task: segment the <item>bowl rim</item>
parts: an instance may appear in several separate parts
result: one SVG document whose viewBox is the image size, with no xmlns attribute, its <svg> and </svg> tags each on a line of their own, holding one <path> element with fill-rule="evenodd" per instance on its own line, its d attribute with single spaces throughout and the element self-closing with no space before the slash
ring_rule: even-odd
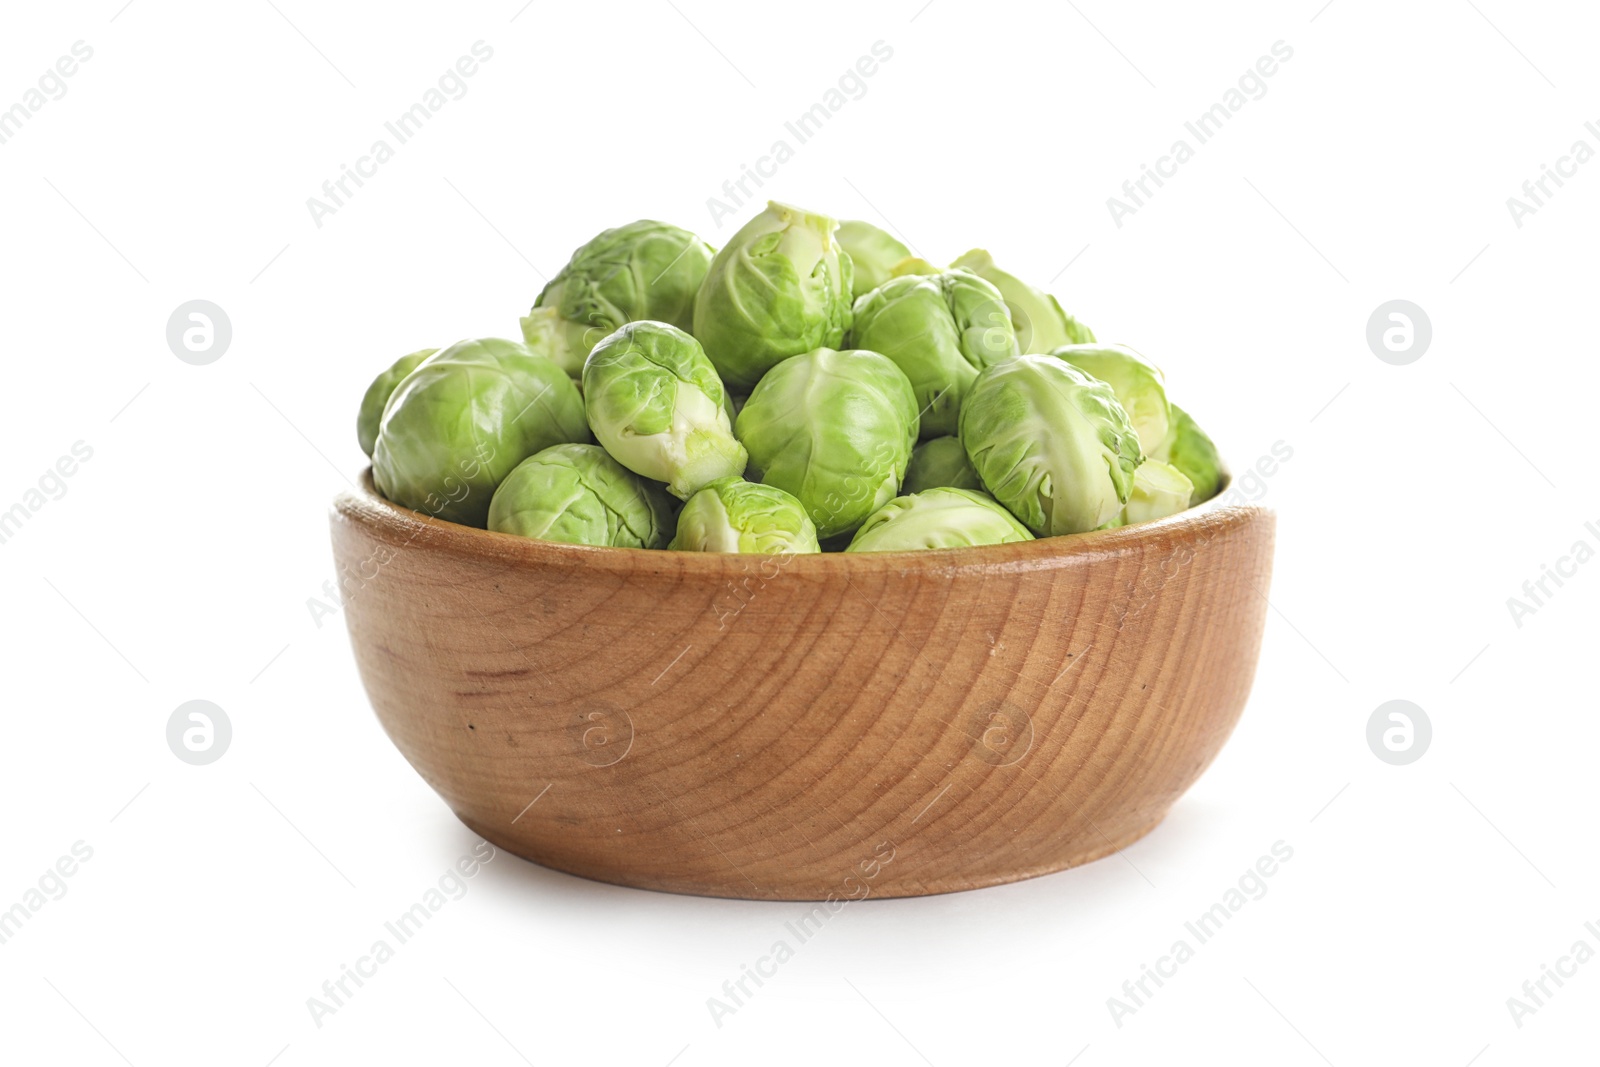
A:
<svg viewBox="0 0 1600 1067">
<path fill-rule="evenodd" d="M 1271 514 L 1270 509 L 1255 503 L 1235 503 L 1225 499 L 1232 480 L 1226 474 L 1212 499 L 1165 518 L 1111 529 L 1001 544 L 869 553 L 709 553 L 583 545 L 543 540 L 462 525 L 407 508 L 385 498 L 376 490 L 369 465 L 353 490 L 342 490 L 333 501 L 331 519 L 355 524 L 383 543 L 404 547 L 416 542 L 453 556 L 486 562 L 619 571 L 635 574 L 647 569 L 711 577 L 749 577 L 755 564 L 778 559 L 781 572 L 819 577 L 916 572 L 1007 571 L 1051 569 L 1186 543 L 1201 545 Z"/>
</svg>

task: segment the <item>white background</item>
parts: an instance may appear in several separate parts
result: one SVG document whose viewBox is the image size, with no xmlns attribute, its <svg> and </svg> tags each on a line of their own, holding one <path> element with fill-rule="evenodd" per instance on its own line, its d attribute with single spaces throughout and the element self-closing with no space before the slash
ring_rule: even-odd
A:
<svg viewBox="0 0 1600 1067">
<path fill-rule="evenodd" d="M 0 152 L 6 361 L 0 511 L 18 502 L 78 440 L 94 454 L 0 551 L 6 641 L 0 909 L 19 901 L 78 840 L 94 853 L 0 953 L 0 1059 L 81 1064 L 548 1063 L 1038 1063 L 1507 1064 L 1593 1060 L 1600 962 L 1588 963 L 1518 1028 L 1505 1002 L 1600 922 L 1600 866 L 1594 854 L 1595 648 L 1600 562 L 1588 563 L 1518 627 L 1505 602 L 1600 524 L 1594 457 L 1597 160 L 1516 227 L 1505 202 L 1600 119 L 1599 20 L 1584 5 L 1452 0 L 1181 4 L 639 2 L 316 5 L 300 0 L 99 0 L 73 5 L 6 5 L 0 37 L 0 107 L 10 106 L 80 39 L 94 55 Z M 1280 521 L 1271 611 L 1256 689 L 1233 740 L 1159 830 L 1118 857 L 1023 884 L 944 897 L 852 904 L 720 1028 L 706 1007 L 805 907 L 674 897 L 594 884 L 500 856 L 320 1028 L 306 1004 L 475 843 L 383 736 L 357 680 L 341 618 L 307 610 L 331 577 L 327 504 L 364 466 L 352 427 L 361 389 L 396 355 L 466 336 L 505 335 L 572 249 L 601 228 L 648 216 L 679 222 L 720 245 L 753 207 L 716 226 L 706 204 L 881 39 L 894 55 L 760 193 L 887 226 L 939 262 L 982 244 L 1009 270 L 1047 285 L 1107 340 L 1129 342 L 1166 367 L 1172 395 L 1211 429 L 1238 470 L 1282 441 L 1294 452 L 1261 489 Z M 319 228 L 305 205 L 479 39 L 495 54 L 412 142 Z M 1119 1028 L 1106 1003 L 1280 839 L 1294 855 L 1227 927 Z M 1294 58 L 1141 209 L 1115 226 L 1105 203 L 1281 39 Z M 1432 347 L 1407 367 L 1381 363 L 1364 340 L 1372 309 L 1396 297 L 1421 304 L 1433 322 Z M 167 750 L 166 719 L 191 698 L 223 706 L 235 733 L 221 761 L 193 768 Z M 1418 763 L 1390 767 L 1367 750 L 1368 715 L 1397 697 L 1426 709 L 1435 738 Z M 172 309 L 199 297 L 226 309 L 234 341 L 213 365 L 180 363 L 164 340 Z"/>
</svg>

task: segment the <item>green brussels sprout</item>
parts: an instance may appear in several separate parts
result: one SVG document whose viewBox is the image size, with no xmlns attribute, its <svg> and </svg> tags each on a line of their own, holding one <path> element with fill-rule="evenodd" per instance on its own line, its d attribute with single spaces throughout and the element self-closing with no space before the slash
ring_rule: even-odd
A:
<svg viewBox="0 0 1600 1067">
<path fill-rule="evenodd" d="M 852 300 L 856 299 L 887 280 L 894 265 L 912 253 L 905 245 L 885 231 L 866 222 L 843 219 L 838 226 L 836 241 L 849 256 L 853 266 Z"/>
<path fill-rule="evenodd" d="M 573 544 L 639 548 L 663 548 L 673 535 L 675 503 L 661 486 L 625 469 L 602 448 L 591 444 L 562 444 L 549 447 L 521 462 L 505 479 L 493 494 L 488 515 L 489 530 Z"/>
<path fill-rule="evenodd" d="M 1087 343 L 1095 341 L 1093 332 L 1064 311 L 1055 297 L 999 269 L 988 251 L 973 248 L 951 263 L 952 268 L 967 269 L 995 285 L 1004 298 L 1017 335 L 1020 351 L 1027 354 L 1047 353 L 1062 345 Z"/>
<path fill-rule="evenodd" d="M 993 284 L 1002 294 L 1017 335 L 1019 348 L 1022 353 L 1045 353 L 1054 348 L 1071 343 L 1066 324 L 1067 317 L 1054 297 L 998 268 L 989 252 L 981 249 L 972 249 L 953 261 L 951 267 L 969 270 Z"/>
<path fill-rule="evenodd" d="M 921 493 L 931 488 L 946 487 L 981 491 L 983 487 L 967 457 L 966 452 L 957 436 L 935 437 L 916 446 L 912 453 L 902 487 L 902 493 L 909 495 Z"/>
<path fill-rule="evenodd" d="M 913 276 L 925 276 L 938 275 L 944 273 L 943 269 L 922 258 L 914 256 L 907 256 L 894 264 L 890 270 L 890 277 Z"/>
<path fill-rule="evenodd" d="M 573 347 L 573 340 L 569 335 L 570 323 L 563 319 L 555 308 L 534 306 L 520 321 L 523 343 L 533 352 L 551 360 L 576 381 L 581 375 L 582 363 L 588 352 L 579 350 L 584 346 Z"/>
<path fill-rule="evenodd" d="M 627 322 L 641 320 L 662 321 L 688 331 L 692 323 L 694 299 L 713 256 L 715 249 L 690 231 L 661 222 L 642 220 L 604 231 L 576 250 L 569 261 L 542 290 L 528 316 L 522 320 L 524 339 L 531 349 L 554 360 L 573 377 L 579 377 L 587 354 L 597 342 Z"/>
<path fill-rule="evenodd" d="M 357 422 L 358 441 L 364 453 L 370 458 L 373 453 L 383 412 L 389 398 L 402 380 L 423 361 L 439 350 L 430 347 L 401 357 L 373 380 L 362 399 Z"/>
<path fill-rule="evenodd" d="M 1092 330 L 1073 316 L 1062 311 L 1067 336 L 1070 344 L 1093 344 L 1096 340 L 1096 336 Z M 1058 303 L 1056 305 L 1057 311 L 1061 310 Z M 1051 302 L 1055 304 L 1055 298 L 1051 297 Z"/>
<path fill-rule="evenodd" d="M 800 501 L 779 488 L 731 477 L 716 480 L 691 496 L 678 516 L 677 533 L 668 548 L 680 551 L 777 554 L 819 553 L 817 530 Z"/>
<path fill-rule="evenodd" d="M 1134 473 L 1143 458 L 1137 435 L 1110 385 L 1053 356 L 1029 354 L 991 366 L 977 377 L 960 412 L 960 437 L 973 466 L 988 491 L 1038 537 L 1093 531 L 1118 517 L 1130 494 Z"/>
<path fill-rule="evenodd" d="M 783 359 L 821 347 L 838 347 L 849 327 L 853 269 L 850 259 L 833 236 L 838 223 L 829 217 L 771 201 L 766 209 L 741 228 L 715 257 L 695 299 L 693 330 L 727 387 L 744 393 L 752 389 L 766 371 Z"/>
<path fill-rule="evenodd" d="M 1170 409 L 1162 372 L 1130 349 L 1123 346 L 1069 345 L 1053 349 L 1050 354 L 1065 361 L 1110 385 L 1138 434 L 1142 452 L 1147 455 L 1155 454 L 1167 437 L 1170 424 Z"/>
<path fill-rule="evenodd" d="M 957 269 L 933 275 L 902 275 L 892 279 L 857 301 L 851 342 L 855 347 L 881 353 L 896 363 L 911 381 L 920 411 L 919 434 L 923 439 L 955 433 L 960 406 L 972 382 L 984 368 L 1017 354 L 1017 339 L 1003 300 L 996 287 L 969 272 Z"/>
<path fill-rule="evenodd" d="M 1157 456 L 1169 463 L 1194 484 L 1189 506 L 1196 505 L 1215 496 L 1226 473 L 1226 468 L 1214 443 L 1189 414 L 1176 404 L 1171 404 L 1171 421 L 1167 437 L 1157 451 Z"/>
<path fill-rule="evenodd" d="M 801 500 L 822 539 L 852 532 L 866 517 L 896 495 L 906 470 L 917 429 L 917 408 L 910 384 L 896 364 L 874 351 L 819 349 L 783 360 L 760 380 L 737 419 L 735 433 L 750 453 L 750 478 L 781 488 Z"/>
<path fill-rule="evenodd" d="M 519 343 L 498 339 L 461 341 L 426 360 L 402 380 L 385 407 L 372 458 L 374 485 L 390 501 L 452 522 L 484 527 L 495 488 L 522 460 L 556 443 L 592 441 L 576 385 L 558 366 Z"/>
<path fill-rule="evenodd" d="M 936 487 L 922 492 L 897 498 L 872 514 L 857 531 L 846 550 L 852 552 L 905 551 L 1005 543 L 1032 540 L 1033 536 L 1015 517 L 986 493 L 951 487 Z"/>
<path fill-rule="evenodd" d="M 1169 463 L 1147 458 L 1135 471 L 1130 496 L 1119 517 L 1106 525 L 1113 527 L 1151 521 L 1184 511 L 1189 507 L 1194 484 L 1181 472 Z"/>
<path fill-rule="evenodd" d="M 587 356 L 582 377 L 584 406 L 594 434 L 611 455 L 633 472 L 666 484 L 672 494 L 684 500 L 711 481 L 743 473 L 748 458 L 744 448 L 734 437 L 725 403 L 725 388 L 697 340 L 677 327 L 660 322 L 642 321 L 626 324 L 597 344 Z"/>
</svg>

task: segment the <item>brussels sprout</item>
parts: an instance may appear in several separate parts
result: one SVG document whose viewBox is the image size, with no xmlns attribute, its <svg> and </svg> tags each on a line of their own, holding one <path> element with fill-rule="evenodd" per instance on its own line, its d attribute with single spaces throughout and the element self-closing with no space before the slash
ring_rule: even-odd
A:
<svg viewBox="0 0 1600 1067">
<path fill-rule="evenodd" d="M 734 437 L 725 404 L 725 389 L 697 340 L 678 328 L 661 322 L 644 321 L 625 324 L 594 347 L 583 367 L 583 401 L 594 434 L 611 455 L 633 472 L 667 484 L 672 494 L 684 500 L 712 480 L 742 474 L 748 459 L 744 448 Z"/>
<path fill-rule="evenodd" d="M 446 520 L 484 527 L 494 489 L 523 459 L 554 444 L 592 441 L 576 385 L 555 363 L 510 340 L 463 340 L 426 360 L 403 379 L 386 404 L 373 454 L 373 479 L 380 493 L 396 503 Z"/>
<path fill-rule="evenodd" d="M 897 364 L 911 381 L 920 410 L 919 433 L 923 439 L 955 433 L 962 400 L 980 370 L 1017 354 L 1017 339 L 999 290 L 972 273 L 958 269 L 929 276 L 905 275 L 893 278 L 856 302 L 852 342 L 855 347 L 882 353 Z"/>
<path fill-rule="evenodd" d="M 965 450 L 957 436 L 936 437 L 920 444 L 913 450 L 901 490 L 906 495 L 921 493 L 929 489 L 943 487 L 976 490 L 982 490 L 983 486 L 968 460 Z"/>
<path fill-rule="evenodd" d="M 943 269 L 922 258 L 914 256 L 907 256 L 894 264 L 890 271 L 890 277 L 913 276 L 930 276 L 944 273 Z"/>
<path fill-rule="evenodd" d="M 960 412 L 960 438 L 979 477 L 992 495 L 1039 537 L 1091 531 L 1118 517 L 1130 494 L 1134 472 L 1142 460 L 1138 437 L 1111 387 L 1054 355 L 1022 355 L 987 368 L 975 381 Z"/>
<path fill-rule="evenodd" d="M 1135 471 L 1130 496 L 1119 518 L 1107 525 L 1118 526 L 1151 521 L 1181 512 L 1189 507 L 1194 485 L 1182 472 L 1167 463 L 1147 458 Z"/>
<path fill-rule="evenodd" d="M 1155 454 L 1167 436 L 1170 424 L 1170 407 L 1167 399 L 1162 372 L 1125 346 L 1070 345 L 1053 349 L 1050 354 L 1109 384 L 1137 432 L 1142 452 L 1147 455 Z"/>
<path fill-rule="evenodd" d="M 373 453 L 383 412 L 389 398 L 402 380 L 424 360 L 439 350 L 428 348 L 403 356 L 373 380 L 362 399 L 357 422 L 358 441 L 364 453 L 370 458 Z"/>
<path fill-rule="evenodd" d="M 1078 320 L 1073 316 L 1062 312 L 1067 336 L 1070 344 L 1093 344 L 1097 339 L 1092 329 Z M 1051 301 L 1055 305 L 1057 310 L 1061 310 L 1054 297 L 1050 297 Z"/>
<path fill-rule="evenodd" d="M 716 480 L 693 495 L 679 513 L 677 533 L 668 548 L 680 551 L 776 554 L 816 553 L 820 551 L 816 528 L 799 500 L 778 488 L 732 477 Z"/>
<path fill-rule="evenodd" d="M 527 537 L 576 544 L 639 548 L 663 548 L 673 534 L 675 503 L 662 487 L 627 470 L 596 444 L 563 444 L 550 447 L 521 462 L 496 489 L 488 513 L 488 529 Z"/>
<path fill-rule="evenodd" d="M 917 408 L 910 384 L 899 368 L 883 355 L 865 350 L 840 351 L 824 348 L 784 360 L 766 374 L 751 394 L 736 423 L 735 433 L 750 453 L 750 478 L 781 488 L 800 500 L 816 525 L 820 539 L 852 532 L 866 517 L 896 495 L 906 470 L 917 429 Z"/>
<path fill-rule="evenodd" d="M 695 299 L 693 331 L 728 388 L 742 392 L 752 389 L 768 369 L 787 357 L 822 347 L 838 347 L 849 327 L 853 271 L 851 261 L 833 236 L 838 222 L 826 216 L 771 201 L 766 210 L 742 227 L 715 257 Z"/>
<path fill-rule="evenodd" d="M 1167 461 L 1194 484 L 1189 506 L 1196 505 L 1215 496 L 1227 470 L 1214 443 L 1187 412 L 1175 404 L 1171 404 L 1171 421 L 1168 435 L 1157 452 L 1158 457 Z"/>
<path fill-rule="evenodd" d="M 715 251 L 692 232 L 659 221 L 641 220 L 603 232 L 576 250 L 569 261 L 541 291 L 530 314 L 522 320 L 524 339 L 531 349 L 554 360 L 574 378 L 580 375 L 585 357 L 595 344 L 626 322 L 646 319 L 665 322 L 688 331 L 692 323 L 693 302 Z"/>
<path fill-rule="evenodd" d="M 1021 352 L 1031 354 L 1048 352 L 1057 347 L 1078 342 L 1079 338 L 1069 328 L 1069 321 L 1076 324 L 1063 310 L 1055 298 L 998 268 L 989 252 L 973 248 L 952 262 L 951 267 L 967 269 L 993 284 L 1003 296 L 1016 332 Z"/>
<path fill-rule="evenodd" d="M 1004 543 L 1032 540 L 1034 536 L 993 498 L 982 492 L 950 487 L 936 487 L 919 493 L 896 498 L 869 517 L 856 533 L 846 550 L 850 552 L 904 551 Z"/>
<path fill-rule="evenodd" d="M 573 347 L 568 328 L 573 325 L 563 319 L 555 308 L 534 306 L 519 322 L 524 344 L 534 353 L 549 359 L 575 380 L 581 376 L 582 364 L 588 351 Z"/>
<path fill-rule="evenodd" d="M 839 225 L 836 236 L 837 242 L 849 256 L 853 266 L 852 299 L 856 299 L 887 280 L 894 265 L 902 259 L 911 255 L 910 250 L 901 242 L 883 230 L 863 221 L 843 220 Z"/>
</svg>

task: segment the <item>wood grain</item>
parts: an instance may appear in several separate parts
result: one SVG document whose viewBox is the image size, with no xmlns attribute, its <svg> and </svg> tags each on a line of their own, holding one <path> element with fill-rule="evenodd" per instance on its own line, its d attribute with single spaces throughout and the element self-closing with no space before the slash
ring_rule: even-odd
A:
<svg viewBox="0 0 1600 1067">
<path fill-rule="evenodd" d="M 402 753 L 469 827 L 496 845 L 546 866 L 617 884 L 713 896 L 797 900 L 931 894 L 1014 881 L 1098 859 L 1147 834 L 1213 759 L 1238 719 L 1253 679 L 1267 602 L 1275 521 L 1268 510 L 1215 503 L 1154 523 L 1077 537 L 942 551 L 777 558 L 582 547 L 530 540 L 438 522 L 379 499 L 366 478 L 361 492 L 341 495 L 332 512 L 333 542 L 356 660 L 379 721 Z"/>
</svg>

